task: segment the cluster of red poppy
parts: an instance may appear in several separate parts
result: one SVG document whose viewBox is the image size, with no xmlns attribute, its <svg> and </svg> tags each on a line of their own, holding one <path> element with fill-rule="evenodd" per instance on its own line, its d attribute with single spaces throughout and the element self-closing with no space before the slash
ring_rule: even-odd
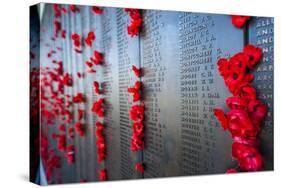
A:
<svg viewBox="0 0 281 188">
<path fill-rule="evenodd" d="M 75 103 L 85 103 L 86 101 L 86 100 L 83 93 L 80 92 L 76 94 L 73 98 L 72 102 Z"/>
<path fill-rule="evenodd" d="M 86 127 L 82 122 L 85 111 L 79 108 L 77 111 L 78 117 L 78 121 L 73 123 L 73 114 L 69 108 L 73 105 L 87 102 L 84 93 L 79 92 L 72 97 L 64 93 L 65 87 L 72 87 L 74 82 L 71 74 L 67 72 L 64 72 L 62 61 L 53 60 L 52 63 L 57 66 L 55 68 L 47 67 L 39 69 L 41 74 L 37 74 L 37 82 L 36 80 L 31 84 L 41 83 L 40 88 L 41 89 L 40 96 L 36 96 L 41 99 L 40 110 L 41 110 L 42 120 L 44 124 L 52 126 L 57 122 L 62 122 L 62 124 L 58 126 L 59 133 L 53 134 L 52 138 L 57 140 L 57 150 L 65 153 L 68 164 L 72 165 L 75 161 L 75 154 L 73 140 L 75 131 L 79 136 L 85 136 Z M 66 32 L 63 28 L 60 20 L 62 13 L 66 14 L 70 12 L 75 13 L 79 12 L 78 6 L 74 5 L 69 6 L 67 9 L 60 5 L 53 5 L 54 19 L 53 23 L 54 35 L 55 36 L 50 39 L 55 42 L 58 37 L 66 38 Z M 48 137 L 46 137 L 46 143 L 42 138 L 42 146 L 41 148 L 43 156 L 43 162 L 47 168 L 48 180 L 52 175 L 55 168 L 60 168 L 57 162 L 59 158 L 55 153 L 55 149 L 53 148 L 48 149 L 47 145 L 48 141 Z M 96 72 L 91 67 L 94 65 L 102 64 L 103 60 L 103 55 L 97 51 L 94 51 L 94 54 L 89 63 L 85 63 L 91 68 L 86 72 L 91 73 Z M 70 36 L 77 53 L 82 53 L 82 38 L 78 33 L 74 33 Z M 85 46 L 91 47 L 95 39 L 95 32 L 90 31 L 84 40 Z M 97 112 L 99 116 L 103 116 L 101 102 L 98 102 L 96 106 L 93 110 Z M 62 48 L 56 46 L 56 49 L 51 49 L 47 56 L 48 58 L 52 58 L 57 51 L 62 51 Z M 86 75 L 82 72 L 77 71 L 78 78 L 82 78 Z M 100 14 L 102 9 L 95 8 L 95 13 Z M 45 47 L 51 47 L 51 45 L 46 42 Z M 102 146 L 102 142 L 99 140 L 99 146 Z M 98 87 L 95 87 L 95 91 L 98 91 Z M 35 58 L 32 53 L 32 58 Z M 101 152 L 103 150 L 99 147 Z"/>
<path fill-rule="evenodd" d="M 98 155 L 98 162 L 101 163 L 105 158 L 105 141 L 103 133 L 104 127 L 104 125 L 100 122 L 98 121 L 96 124 L 96 144 L 98 152 L 97 151 Z"/>
<path fill-rule="evenodd" d="M 251 81 L 255 78 L 253 74 L 249 73 L 260 60 L 262 56 L 262 50 L 259 48 L 252 45 L 246 45 L 243 51 L 232 56 L 229 60 L 225 59 L 220 59 L 218 62 L 218 69 L 221 75 L 224 79 L 226 85 L 233 96 L 229 97 L 226 101 L 227 105 L 231 110 L 225 114 L 222 109 L 214 109 L 214 113 L 224 129 L 230 132 L 234 141 L 232 145 L 232 156 L 238 161 L 240 170 L 243 171 L 257 171 L 262 170 L 263 164 L 263 159 L 257 148 L 259 143 L 258 138 L 257 138 L 262 126 L 262 121 L 265 117 L 267 113 L 267 106 L 257 99 L 255 88 L 251 85 Z M 227 172 L 232 173 L 237 171 L 236 169 L 232 169 Z"/>
<path fill-rule="evenodd" d="M 133 94 L 133 102 L 136 102 L 140 100 L 140 95 L 141 83 L 140 81 L 136 81 L 135 84 L 135 86 L 131 88 L 128 88 L 128 92 Z"/>
<path fill-rule="evenodd" d="M 245 25 L 248 20 L 250 20 L 250 16 L 233 15 L 232 15 L 231 17 L 232 21 L 232 23 L 235 27 L 240 28 L 241 28 Z"/>
<path fill-rule="evenodd" d="M 53 175 L 54 169 L 57 168 L 61 168 L 61 158 L 58 156 L 53 153 L 55 152 L 51 152 L 51 156 L 49 157 L 47 161 L 46 174 L 47 178 L 50 179 Z"/>
<path fill-rule="evenodd" d="M 128 12 L 131 19 L 131 22 L 129 26 L 127 26 L 127 33 L 132 37 L 137 36 L 139 33 L 141 27 L 142 21 L 141 17 L 140 10 L 136 9 L 126 8 L 125 11 Z"/>
<path fill-rule="evenodd" d="M 101 97 L 99 100 L 93 103 L 91 111 L 97 115 L 99 117 L 104 117 L 103 103 L 103 99 Z"/>
<path fill-rule="evenodd" d="M 143 141 L 144 133 L 144 128 L 143 124 L 144 116 L 144 110 L 145 110 L 144 106 L 144 102 L 140 103 L 142 104 L 136 104 L 132 106 L 129 112 L 129 116 L 132 121 L 134 121 L 132 127 L 133 132 L 131 140 L 131 150 L 134 152 L 144 149 L 144 139 Z M 133 101 L 134 103 L 140 101 L 141 99 L 140 90 L 141 92 L 141 81 L 137 80 L 139 81 L 136 81 L 134 87 L 130 88 L 128 88 L 128 92 L 133 94 Z M 136 163 L 135 166 L 135 170 L 141 173 L 145 172 L 144 171 L 144 167 L 142 163 Z M 139 78 L 140 78 L 141 74 L 141 70 L 136 67 L 133 64 L 132 69 L 135 75 Z"/>
</svg>

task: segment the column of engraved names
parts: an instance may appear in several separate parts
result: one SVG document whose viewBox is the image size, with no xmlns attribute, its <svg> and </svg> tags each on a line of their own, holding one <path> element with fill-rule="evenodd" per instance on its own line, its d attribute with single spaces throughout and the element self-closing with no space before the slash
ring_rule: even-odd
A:
<svg viewBox="0 0 281 188">
<path fill-rule="evenodd" d="M 119 94 L 120 126 L 120 138 L 121 160 L 121 173 L 122 179 L 127 179 L 132 177 L 134 173 L 133 162 L 130 155 L 131 151 L 131 129 L 132 123 L 128 116 L 129 109 L 132 104 L 129 100 L 131 96 L 128 94 L 127 90 L 130 85 L 130 75 L 129 73 L 131 69 L 131 64 L 130 59 L 128 55 L 128 38 L 126 30 L 127 26 L 126 20 L 125 22 L 123 17 L 127 16 L 123 9 L 118 9 L 116 12 L 117 31 L 118 61 L 118 68 Z"/>
<path fill-rule="evenodd" d="M 274 62 L 273 53 L 273 47 L 274 49 L 273 40 L 273 32 L 274 18 L 259 17 L 253 19 L 249 29 L 249 35 L 250 43 L 254 44 L 262 48 L 263 55 L 261 63 L 257 65 L 257 67 L 254 71 L 255 78 L 253 83 L 257 91 L 258 98 L 262 100 L 263 102 L 267 104 L 268 108 L 268 112 L 265 121 L 264 120 L 262 131 L 260 136 L 262 141 L 261 142 L 261 147 L 260 147 L 265 159 L 265 169 L 273 169 L 273 60 Z"/>
<path fill-rule="evenodd" d="M 214 26 L 214 24 L 211 16 L 202 14 L 182 13 L 179 25 L 179 35 L 181 78 L 180 88 L 181 96 L 181 117 L 182 161 L 181 170 L 183 174 L 200 174 L 209 172 L 214 168 L 212 148 L 215 148 L 213 129 L 210 125 L 215 123 L 212 120 L 213 111 L 212 111 L 215 106 L 215 99 L 220 97 L 218 93 L 211 90 L 214 86 L 213 71 L 216 68 L 213 62 L 213 46 L 215 38 L 209 29 Z"/>
<path fill-rule="evenodd" d="M 109 16 L 104 15 L 102 21 L 102 40 L 104 56 L 104 64 L 102 65 L 103 69 L 103 77 L 101 87 L 103 93 L 104 103 L 105 114 L 104 121 L 105 126 L 106 154 L 106 168 L 108 168 L 108 176 L 111 180 L 113 175 L 117 169 L 113 168 L 116 158 L 115 154 L 116 146 L 116 140 L 119 136 L 119 132 L 118 135 L 115 130 L 117 125 L 116 119 L 113 117 L 113 113 L 115 106 L 113 106 L 113 100 L 117 100 L 116 99 L 113 92 L 113 63 L 109 57 L 108 51 L 118 50 L 113 48 L 112 41 L 112 35 L 115 34 L 112 29 L 113 21 L 109 15 L 111 15 L 110 9 L 105 9 L 105 13 Z"/>
<path fill-rule="evenodd" d="M 162 91 L 165 74 L 165 65 L 161 63 L 161 51 L 160 53 L 161 45 L 160 23 L 161 15 L 161 11 L 146 11 L 144 15 L 144 19 L 142 43 L 142 66 L 144 70 L 144 75 L 143 79 L 144 87 L 145 116 L 145 122 L 144 120 L 145 130 L 145 140 L 144 161 L 146 166 L 145 177 L 159 177 L 163 176 L 163 172 L 161 162 L 163 158 L 163 132 L 166 127 L 165 120 L 161 120 L 160 114 L 162 109 L 160 107 L 161 99 L 160 95 Z"/>
</svg>

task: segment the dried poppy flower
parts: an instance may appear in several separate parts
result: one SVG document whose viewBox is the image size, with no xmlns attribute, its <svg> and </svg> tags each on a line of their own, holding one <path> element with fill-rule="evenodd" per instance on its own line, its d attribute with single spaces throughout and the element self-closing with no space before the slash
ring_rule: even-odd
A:
<svg viewBox="0 0 281 188">
<path fill-rule="evenodd" d="M 249 60 L 247 61 L 247 65 L 249 69 L 253 69 L 254 66 L 261 60 L 262 56 L 262 52 L 261 48 L 255 46 L 250 44 L 249 44 L 245 46 L 243 51 L 246 56 L 248 56 Z"/>
<path fill-rule="evenodd" d="M 99 8 L 101 7 L 96 6 L 92 6 L 92 11 L 96 14 L 102 14 L 103 13 L 103 9 Z"/>
<path fill-rule="evenodd" d="M 135 170 L 139 172 L 140 173 L 144 173 L 144 167 L 142 163 L 136 163 L 135 166 Z"/>
<path fill-rule="evenodd" d="M 232 19 L 232 23 L 234 26 L 238 28 L 242 28 L 245 24 L 250 18 L 250 16 L 233 15 L 232 15 L 231 18 Z"/>
<path fill-rule="evenodd" d="M 106 181 L 107 180 L 106 169 L 100 169 L 99 172 L 99 180 L 102 181 Z"/>
</svg>

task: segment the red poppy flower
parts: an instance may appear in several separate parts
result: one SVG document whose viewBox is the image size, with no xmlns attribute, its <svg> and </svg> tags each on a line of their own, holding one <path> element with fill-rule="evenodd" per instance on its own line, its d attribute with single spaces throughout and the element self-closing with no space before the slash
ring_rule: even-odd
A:
<svg viewBox="0 0 281 188">
<path fill-rule="evenodd" d="M 82 74 L 79 72 L 77 72 L 77 74 L 78 78 L 82 78 Z"/>
<path fill-rule="evenodd" d="M 67 15 L 68 11 L 66 8 L 62 7 L 61 10 L 65 15 L 66 13 Z"/>
<path fill-rule="evenodd" d="M 135 170 L 139 172 L 140 173 L 144 173 L 144 167 L 142 163 L 136 163 L 135 166 Z"/>
<path fill-rule="evenodd" d="M 243 52 L 242 54 L 241 52 L 236 54 L 230 58 L 231 69 L 237 70 L 238 71 L 243 74 L 245 74 L 248 60 L 248 56 L 246 56 Z"/>
<path fill-rule="evenodd" d="M 247 64 L 247 65 L 249 69 L 253 69 L 254 66 L 261 60 L 262 56 L 262 52 L 261 48 L 255 46 L 250 44 L 249 44 L 245 46 L 243 51 L 246 56 L 248 56 L 249 61 L 248 59 Z"/>
<path fill-rule="evenodd" d="M 267 113 L 268 110 L 266 105 L 264 104 L 259 100 L 251 100 L 248 105 L 248 110 L 250 114 L 251 119 L 256 121 L 258 122 L 262 121 L 265 117 Z"/>
<path fill-rule="evenodd" d="M 223 110 L 219 109 L 214 109 L 214 114 L 222 126 L 224 130 L 228 129 L 228 120 Z"/>
<path fill-rule="evenodd" d="M 103 106 L 102 107 L 103 100 L 102 98 L 97 101 L 93 103 L 91 111 L 95 113 L 97 113 L 95 114 L 99 117 L 104 117 Z"/>
<path fill-rule="evenodd" d="M 243 171 L 258 171 L 262 169 L 263 165 L 263 161 L 262 157 L 256 148 L 252 146 L 246 145 L 240 143 L 234 142 L 232 146 L 232 156 L 238 160 L 240 168 Z"/>
<path fill-rule="evenodd" d="M 70 5 L 69 8 L 70 11 L 74 13 L 79 12 L 79 10 L 76 5 Z"/>
<path fill-rule="evenodd" d="M 86 61 L 86 64 L 90 69 L 93 65 L 93 63 L 88 61 Z"/>
<path fill-rule="evenodd" d="M 231 109 L 246 110 L 247 110 L 247 101 L 242 98 L 238 97 L 231 97 L 227 98 L 226 102 L 229 108 Z"/>
<path fill-rule="evenodd" d="M 241 83 L 237 89 L 238 90 L 234 93 L 238 96 L 247 101 L 254 100 L 256 99 L 256 91 L 254 87 L 250 84 L 248 82 L 244 82 L 242 83 Z"/>
<path fill-rule="evenodd" d="M 227 59 L 223 58 L 219 59 L 217 63 L 219 72 L 221 76 L 223 76 L 225 78 L 230 75 L 231 71 L 230 70 L 231 66 L 229 61 Z"/>
<path fill-rule="evenodd" d="M 67 86 L 71 87 L 73 85 L 73 81 L 71 75 L 69 73 L 65 73 L 65 74 L 62 81 L 65 86 Z"/>
<path fill-rule="evenodd" d="M 103 9 L 99 8 L 101 7 L 96 6 L 92 6 L 92 11 L 97 14 L 102 14 L 103 13 Z"/>
<path fill-rule="evenodd" d="M 73 164 L 75 162 L 74 149 L 74 145 L 69 145 L 67 148 L 67 150 L 66 155 L 68 164 Z"/>
<path fill-rule="evenodd" d="M 58 35 L 61 30 L 61 23 L 57 20 L 54 21 L 55 37 L 58 37 Z"/>
<path fill-rule="evenodd" d="M 132 65 L 132 69 L 134 73 L 137 77 L 140 77 L 141 75 L 141 69 L 139 69 L 134 65 Z"/>
<path fill-rule="evenodd" d="M 99 87 L 99 83 L 96 81 L 94 81 L 93 86 L 94 86 L 94 90 L 97 95 L 101 94 Z"/>
<path fill-rule="evenodd" d="M 239 162 L 240 169 L 243 171 L 259 171 L 263 169 L 264 164 L 263 159 L 260 153 L 256 153 L 255 155 L 243 158 L 237 162 Z"/>
<path fill-rule="evenodd" d="M 102 181 L 106 181 L 107 180 L 106 169 L 100 169 L 99 172 L 99 180 Z"/>
<path fill-rule="evenodd" d="M 92 43 L 95 39 L 95 35 L 94 32 L 90 31 L 92 32 L 89 32 L 85 40 L 86 45 L 89 45 L 87 46 L 92 47 Z"/>
<path fill-rule="evenodd" d="M 61 9 L 59 5 L 57 4 L 53 4 L 54 16 L 57 17 L 61 17 Z"/>
<path fill-rule="evenodd" d="M 66 125 L 62 124 L 60 126 L 59 124 L 59 129 L 61 132 L 65 132 L 65 126 Z"/>
<path fill-rule="evenodd" d="M 234 26 L 238 28 L 242 28 L 245 24 L 250 18 L 250 16 L 233 15 L 232 15 L 231 18 L 232 19 L 232 23 Z"/>
<path fill-rule="evenodd" d="M 86 136 L 85 135 L 85 130 L 83 126 L 79 120 L 75 125 L 76 130 L 78 134 L 82 137 Z"/>
<path fill-rule="evenodd" d="M 58 150 L 63 151 L 65 151 L 66 147 L 66 137 L 63 133 L 62 135 L 58 135 L 57 140 L 57 146 Z"/>
<path fill-rule="evenodd" d="M 61 37 L 65 39 L 66 37 L 66 30 L 62 30 L 61 35 Z"/>
<path fill-rule="evenodd" d="M 79 121 L 82 120 L 83 116 L 84 116 L 85 110 L 79 109 L 78 110 L 78 119 Z"/>
<path fill-rule="evenodd" d="M 142 123 L 135 122 L 133 125 L 133 134 L 135 134 L 141 137 L 143 137 L 144 127 Z"/>
<path fill-rule="evenodd" d="M 85 103 L 86 101 L 86 100 L 83 93 L 77 93 L 77 95 L 73 97 L 73 98 L 72 102 L 75 103 Z"/>
<path fill-rule="evenodd" d="M 139 28 L 132 24 L 130 24 L 127 28 L 127 30 L 128 34 L 132 37 L 137 36 L 139 32 Z"/>
<path fill-rule="evenodd" d="M 69 138 L 73 138 L 74 136 L 74 131 L 73 127 L 69 127 L 68 130 L 68 134 Z"/>
<path fill-rule="evenodd" d="M 129 114 L 130 119 L 134 121 L 142 121 L 144 118 L 144 103 L 140 104 L 142 105 L 135 105 L 131 107 Z"/>
<path fill-rule="evenodd" d="M 137 137 L 136 138 L 134 134 L 132 137 L 131 144 L 131 150 L 134 152 L 138 150 L 143 150 L 144 148 L 144 142 L 140 139 Z"/>
<path fill-rule="evenodd" d="M 257 131 L 255 128 L 248 115 L 247 112 L 240 110 L 232 110 L 227 113 L 228 123 L 229 127 L 228 128 L 230 131 L 233 137 L 237 136 L 239 137 L 248 138 L 252 138 L 256 136 L 257 135 Z"/>
<path fill-rule="evenodd" d="M 94 52 L 94 56 L 95 57 L 91 58 L 91 60 L 95 65 L 98 65 L 102 63 L 103 61 L 103 57 L 102 53 L 99 52 L 95 50 Z"/>
<path fill-rule="evenodd" d="M 81 45 L 80 42 L 80 35 L 76 33 L 73 33 L 71 37 L 71 38 L 73 41 L 74 46 L 75 46 L 77 51 L 79 51 Z"/>
<path fill-rule="evenodd" d="M 136 81 L 135 86 L 132 88 L 128 88 L 128 92 L 133 94 L 133 102 L 135 102 L 139 100 L 140 100 L 140 95 L 141 83 L 140 81 Z"/>
</svg>

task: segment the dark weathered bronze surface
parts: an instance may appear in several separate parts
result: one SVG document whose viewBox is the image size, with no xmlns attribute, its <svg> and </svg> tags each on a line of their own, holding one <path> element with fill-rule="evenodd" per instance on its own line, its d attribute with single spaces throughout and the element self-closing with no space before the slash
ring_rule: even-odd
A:
<svg viewBox="0 0 281 188">
<path fill-rule="evenodd" d="M 86 94 L 87 100 L 85 104 L 74 105 L 71 109 L 75 115 L 71 127 L 78 121 L 77 108 L 86 110 L 86 114 L 82 123 L 86 125 L 86 135 L 83 139 L 76 134 L 74 140 L 76 161 L 73 166 L 68 166 L 63 153 L 56 151 L 56 154 L 62 157 L 63 167 L 56 171 L 56 176 L 61 177 L 62 183 L 80 182 L 81 180 L 98 181 L 98 169 L 104 167 L 108 169 L 108 180 L 133 179 L 143 177 L 134 170 L 134 165 L 137 160 L 142 159 L 146 168 L 143 178 L 223 173 L 229 168 L 235 167 L 236 163 L 231 160 L 231 137 L 228 132 L 223 131 L 213 114 L 213 108 L 219 107 L 227 110 L 225 100 L 230 95 L 217 69 L 216 61 L 221 57 L 228 57 L 242 50 L 244 45 L 248 41 L 263 48 L 264 54 L 263 60 L 255 71 L 255 84 L 260 98 L 269 105 L 269 111 L 261 136 L 262 140 L 261 150 L 265 159 L 265 170 L 273 170 L 273 18 L 253 18 L 247 30 L 235 28 L 232 24 L 230 16 L 225 15 L 147 10 L 142 10 L 143 24 L 140 36 L 132 38 L 127 33 L 127 26 L 131 20 L 128 15 L 123 9 L 115 8 L 104 8 L 104 15 L 93 14 L 90 6 L 79 6 L 79 13 L 62 14 L 61 23 L 67 34 L 66 39 L 50 40 L 54 36 L 53 19 L 53 11 L 51 5 L 46 4 L 41 26 L 40 58 L 42 67 L 53 67 L 52 60 L 62 60 L 65 72 L 71 73 L 74 79 L 74 86 L 63 91 L 73 97 L 78 91 Z M 132 65 L 143 68 L 143 99 L 146 105 L 145 116 L 145 149 L 138 153 L 132 153 L 130 148 L 132 129 L 128 114 L 132 101 L 127 88 L 133 86 L 137 79 L 131 69 Z M 104 163 L 98 165 L 95 141 L 95 125 L 97 118 L 90 110 L 93 102 L 100 98 L 94 94 L 92 84 L 95 79 L 102 84 L 102 96 L 105 100 L 105 136 L 107 151 L 107 156 Z M 70 36 L 74 32 L 79 33 L 83 39 L 87 36 L 88 32 L 94 30 L 96 38 L 92 48 L 83 46 L 83 53 L 79 54 L 75 52 Z M 105 55 L 104 65 L 95 67 L 97 74 L 88 74 L 85 63 L 93 54 L 94 49 L 100 51 Z M 52 134 L 58 130 L 57 126 L 62 122 L 57 121 L 55 126 L 46 127 L 42 126 L 43 131 L 51 138 Z M 55 53 L 51 60 L 45 55 L 52 49 L 58 48 L 62 48 L 61 53 Z M 84 74 L 85 78 L 79 79 L 76 75 L 78 71 Z M 56 148 L 56 142 L 50 139 L 52 148 Z"/>
</svg>

